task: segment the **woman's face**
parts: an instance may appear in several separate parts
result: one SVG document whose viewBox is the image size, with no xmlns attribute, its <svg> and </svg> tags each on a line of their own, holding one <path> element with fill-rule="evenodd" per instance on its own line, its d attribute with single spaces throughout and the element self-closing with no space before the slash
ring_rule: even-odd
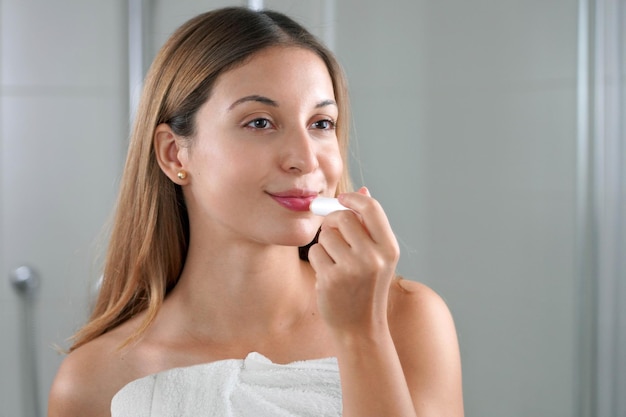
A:
<svg viewBox="0 0 626 417">
<path fill-rule="evenodd" d="M 199 229 L 213 239 L 230 239 L 291 246 L 301 246 L 311 242 L 322 220 L 308 211 L 309 202 L 317 195 L 334 196 L 343 167 L 335 129 L 338 113 L 332 82 L 326 66 L 319 56 L 303 48 L 289 47 L 272 47 L 255 54 L 248 62 L 220 75 L 209 98 L 196 114 L 196 134 L 185 156 L 184 167 L 190 174 L 188 183 L 184 188 L 193 233 Z"/>
</svg>

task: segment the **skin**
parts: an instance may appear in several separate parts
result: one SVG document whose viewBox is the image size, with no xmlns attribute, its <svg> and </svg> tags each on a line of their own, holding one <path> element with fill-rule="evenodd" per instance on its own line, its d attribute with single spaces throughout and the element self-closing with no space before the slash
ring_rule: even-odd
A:
<svg viewBox="0 0 626 417">
<path fill-rule="evenodd" d="M 333 125 L 338 116 L 332 83 L 324 63 L 312 52 L 296 48 L 272 47 L 257 54 L 245 64 L 221 75 L 209 100 L 199 110 L 193 144 L 189 147 L 165 125 L 158 126 L 153 137 L 160 166 L 169 178 L 182 186 L 188 207 L 191 229 L 189 252 L 178 284 L 166 299 L 156 319 L 140 341 L 123 350 L 116 349 L 141 322 L 141 314 L 66 356 L 50 392 L 48 416 L 108 416 L 112 396 L 130 381 L 165 369 L 233 358 L 244 358 L 250 351 L 258 351 L 277 363 L 333 356 L 337 357 L 341 376 L 345 416 L 462 416 L 461 366 L 455 328 L 449 310 L 438 295 L 420 283 L 393 279 L 400 250 L 381 205 L 364 189 L 338 196 L 342 204 L 353 210 L 336 212 L 322 218 L 307 212 L 289 210 L 277 203 L 271 195 L 298 188 L 333 197 L 343 168 Z M 319 243 L 310 249 L 310 263 L 299 260 L 296 247 L 308 243 L 321 225 Z M 182 180 L 177 175 L 182 169 L 189 174 Z"/>
</svg>

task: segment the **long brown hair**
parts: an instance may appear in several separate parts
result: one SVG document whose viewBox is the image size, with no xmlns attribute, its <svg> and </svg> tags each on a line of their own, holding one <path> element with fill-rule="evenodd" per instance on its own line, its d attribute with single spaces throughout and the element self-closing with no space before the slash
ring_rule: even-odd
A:
<svg viewBox="0 0 626 417">
<path fill-rule="evenodd" d="M 91 316 L 87 324 L 76 333 L 71 351 L 116 327 L 140 312 L 147 311 L 145 319 L 128 342 L 140 337 L 154 319 L 167 293 L 175 286 L 186 257 L 189 234 L 188 216 L 180 187 L 167 178 L 158 165 L 153 146 L 153 133 L 158 124 L 167 123 L 177 135 L 192 140 L 195 126 L 195 115 L 202 104 L 209 98 L 213 85 L 219 75 L 243 63 L 255 53 L 270 46 L 287 45 L 302 47 L 314 52 L 322 58 L 328 68 L 339 109 L 337 135 L 344 162 L 344 171 L 337 193 L 352 190 L 347 167 L 349 116 L 349 107 L 346 83 L 342 70 L 330 51 L 300 25 L 285 15 L 271 11 L 254 11 L 243 8 L 231 7 L 204 13 L 186 22 L 172 35 L 159 52 L 148 72 L 132 130 L 126 163 L 123 174 L 105 262 L 102 284 Z"/>
</svg>

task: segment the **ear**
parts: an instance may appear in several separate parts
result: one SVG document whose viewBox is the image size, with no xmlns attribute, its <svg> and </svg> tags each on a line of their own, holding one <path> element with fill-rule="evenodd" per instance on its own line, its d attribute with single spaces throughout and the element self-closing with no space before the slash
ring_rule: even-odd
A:
<svg viewBox="0 0 626 417">
<path fill-rule="evenodd" d="M 177 174 L 184 172 L 185 164 L 183 153 L 187 150 L 180 146 L 176 139 L 177 137 L 168 124 L 162 123 L 157 126 L 154 133 L 153 144 L 157 161 L 162 171 L 176 184 L 183 185 L 188 181 L 186 177 L 180 178 Z"/>
</svg>

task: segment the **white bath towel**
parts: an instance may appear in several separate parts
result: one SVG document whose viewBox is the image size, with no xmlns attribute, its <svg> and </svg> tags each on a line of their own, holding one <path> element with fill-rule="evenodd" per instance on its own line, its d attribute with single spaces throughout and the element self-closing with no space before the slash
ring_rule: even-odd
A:
<svg viewBox="0 0 626 417">
<path fill-rule="evenodd" d="M 169 370 L 133 381 L 120 390 L 113 398 L 111 406 L 111 417 L 292 417 L 320 417 L 341 416 L 341 390 L 337 360 L 333 358 L 300 361 L 287 364 L 276 364 L 255 351 L 242 360 L 225 360 Z"/>
</svg>

